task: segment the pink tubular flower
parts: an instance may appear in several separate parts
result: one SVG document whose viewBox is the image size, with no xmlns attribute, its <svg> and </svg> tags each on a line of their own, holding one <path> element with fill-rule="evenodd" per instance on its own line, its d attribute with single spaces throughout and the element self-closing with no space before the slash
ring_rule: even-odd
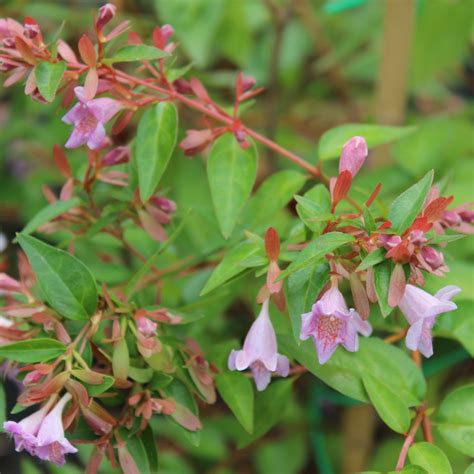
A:
<svg viewBox="0 0 474 474">
<path fill-rule="evenodd" d="M 245 339 L 242 350 L 232 350 L 229 356 L 228 363 L 228 369 L 241 371 L 250 367 L 258 391 L 262 391 L 267 387 L 270 382 L 272 372 L 275 372 L 284 377 L 288 376 L 289 372 L 289 362 L 287 357 L 282 355 L 277 352 L 277 342 L 275 332 L 269 316 L 269 301 L 268 299 L 263 302 L 261 311 L 259 315 L 252 325 Z"/>
<path fill-rule="evenodd" d="M 320 364 L 324 364 L 332 355 L 340 343 L 349 351 L 354 352 L 358 350 L 358 332 L 365 336 L 369 336 L 372 331 L 372 327 L 367 321 L 363 321 L 354 309 L 349 310 L 342 294 L 336 285 L 330 288 L 313 306 L 311 312 L 302 315 L 302 323 L 300 339 L 303 340 L 313 337 L 318 359 Z"/>
<path fill-rule="evenodd" d="M 110 98 L 99 98 L 90 100 L 86 100 L 83 87 L 77 87 L 74 89 L 78 102 L 63 118 L 63 122 L 74 125 L 74 129 L 65 146 L 68 148 L 76 148 L 85 144 L 91 149 L 95 149 L 100 148 L 106 137 L 104 125 L 122 108 L 122 104 L 118 101 Z"/>
<path fill-rule="evenodd" d="M 367 144 L 364 138 L 359 136 L 354 136 L 344 144 L 341 155 L 339 165 L 339 174 L 346 170 L 350 172 L 354 178 L 366 160 L 368 153 L 368 149 Z"/>
<path fill-rule="evenodd" d="M 451 285 L 445 287 L 440 290 L 434 295 L 432 295 L 418 287 L 408 284 L 406 287 L 405 292 L 399 304 L 400 308 L 410 325 L 406 338 L 406 346 L 411 350 L 419 350 L 426 357 L 430 357 L 433 353 L 431 330 L 435 323 L 436 317 L 442 313 L 452 311 L 458 308 L 450 299 L 461 291 L 459 287 Z"/>
<path fill-rule="evenodd" d="M 51 406 L 54 401 L 55 397 L 52 397 L 41 409 L 29 416 L 18 422 L 10 421 L 6 421 L 3 425 L 4 430 L 11 435 L 12 435 L 15 443 L 15 451 L 20 452 L 24 449 L 32 455 L 36 455 L 37 441 L 37 434 L 40 427 Z"/>
<path fill-rule="evenodd" d="M 40 459 L 50 461 L 57 465 L 63 465 L 65 462 L 65 454 L 72 453 L 76 453 L 77 449 L 65 438 L 64 429 L 62 421 L 62 413 L 65 406 L 71 398 L 70 394 L 66 393 L 46 417 L 42 422 L 37 435 L 37 443 L 36 454 Z"/>
</svg>

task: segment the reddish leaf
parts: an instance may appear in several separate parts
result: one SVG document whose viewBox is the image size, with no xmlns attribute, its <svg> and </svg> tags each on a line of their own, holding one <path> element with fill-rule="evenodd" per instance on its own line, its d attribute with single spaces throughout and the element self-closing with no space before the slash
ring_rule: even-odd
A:
<svg viewBox="0 0 474 474">
<path fill-rule="evenodd" d="M 19 52 L 21 56 L 28 64 L 32 65 L 36 65 L 37 61 L 32 50 L 30 46 L 22 37 L 16 35 L 15 39 L 15 43 L 17 51 Z"/>
<path fill-rule="evenodd" d="M 83 34 L 79 41 L 78 46 L 79 52 L 81 57 L 85 64 L 92 68 L 96 66 L 97 63 L 96 58 L 96 52 L 93 43 L 87 35 Z"/>
<path fill-rule="evenodd" d="M 273 227 L 269 227 L 267 231 L 265 237 L 265 246 L 267 255 L 270 261 L 275 261 L 278 259 L 280 252 L 280 240 L 278 235 L 276 231 Z"/>
<path fill-rule="evenodd" d="M 71 169 L 66 155 L 62 147 L 58 145 L 54 145 L 53 152 L 53 156 L 57 166 L 62 175 L 66 178 L 72 177 Z"/>
<path fill-rule="evenodd" d="M 365 320 L 369 318 L 370 312 L 370 307 L 368 298 L 366 290 L 363 285 L 356 273 L 350 273 L 350 285 L 355 307 L 360 316 Z"/>
<path fill-rule="evenodd" d="M 448 205 L 452 202 L 454 195 L 447 198 L 439 197 L 430 202 L 424 211 L 423 215 L 427 218 L 428 222 L 435 222 L 441 218 L 443 213 L 446 209 Z"/>
<path fill-rule="evenodd" d="M 381 189 L 382 185 L 383 184 L 379 183 L 374 190 L 370 196 L 365 203 L 366 207 L 370 207 L 371 205 L 377 197 Z"/>
<path fill-rule="evenodd" d="M 394 307 L 398 305 L 405 291 L 406 284 L 406 280 L 404 270 L 402 264 L 396 264 L 390 280 L 388 298 L 388 302 L 389 306 Z"/>
<path fill-rule="evenodd" d="M 347 194 L 351 187 L 352 183 L 352 175 L 349 170 L 345 170 L 337 177 L 332 194 L 332 210 L 334 210 L 338 203 L 347 196 Z"/>
</svg>

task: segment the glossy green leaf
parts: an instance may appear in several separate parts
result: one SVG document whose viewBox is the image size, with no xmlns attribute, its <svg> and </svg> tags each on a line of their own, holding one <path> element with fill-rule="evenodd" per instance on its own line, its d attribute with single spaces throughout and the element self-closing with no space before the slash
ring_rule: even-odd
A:
<svg viewBox="0 0 474 474">
<path fill-rule="evenodd" d="M 301 314 L 311 311 L 311 307 L 315 303 L 317 295 L 321 292 L 324 287 L 329 280 L 329 264 L 323 263 L 308 267 L 293 273 L 289 276 L 287 288 L 287 301 L 293 332 L 295 339 L 299 345 L 299 339 L 301 324 Z"/>
<path fill-rule="evenodd" d="M 108 58 L 103 61 L 110 63 L 127 62 L 149 60 L 154 60 L 169 57 L 169 53 L 163 50 L 147 45 L 125 45 L 116 51 L 112 58 Z"/>
<path fill-rule="evenodd" d="M 289 404 L 290 400 L 293 380 L 290 378 L 287 379 L 277 380 L 272 381 L 270 385 L 263 391 L 257 393 L 255 402 L 254 430 L 250 439 L 247 439 L 243 442 L 239 443 L 238 447 L 239 449 L 249 444 L 255 440 L 262 437 L 266 433 L 280 420 Z"/>
<path fill-rule="evenodd" d="M 431 474 L 452 474 L 453 472 L 449 461 L 445 453 L 437 446 L 431 443 L 425 442 L 420 442 L 412 445 L 408 451 L 408 457 L 411 463 L 420 466 L 426 470 Z"/>
<path fill-rule="evenodd" d="M 304 341 L 299 346 L 290 335 L 278 335 L 280 350 L 285 354 L 295 359 L 321 380 L 336 390 L 348 396 L 361 401 L 368 402 L 369 398 L 363 384 L 363 377 L 367 373 L 395 392 L 407 407 L 419 405 L 424 397 L 426 389 L 425 381 L 421 371 L 404 351 L 394 346 L 386 344 L 383 340 L 375 337 L 366 338 L 359 336 L 359 350 L 354 353 L 349 352 L 340 346 L 326 363 L 322 365 L 318 363 L 313 340 Z"/>
<path fill-rule="evenodd" d="M 316 220 L 323 215 L 328 215 L 330 213 L 331 201 L 328 189 L 323 184 L 318 184 L 304 194 L 303 199 L 297 196 L 295 197 L 298 203 L 296 209 L 299 216 L 310 230 L 318 234 L 320 234 L 326 225 L 324 220 Z"/>
<path fill-rule="evenodd" d="M 0 357 L 5 357 L 11 360 L 24 363 L 33 363 L 42 362 L 57 358 L 66 351 L 66 346 L 62 343 L 53 339 L 45 338 L 38 338 L 36 339 L 26 340 L 0 346 Z"/>
<path fill-rule="evenodd" d="M 27 224 L 22 231 L 22 235 L 27 235 L 32 233 L 42 225 L 50 221 L 71 209 L 80 205 L 81 202 L 79 198 L 75 197 L 64 201 L 60 200 L 52 203 L 48 205 L 44 208 L 39 211 Z"/>
<path fill-rule="evenodd" d="M 138 172 L 138 177 L 140 196 L 142 202 L 146 202 L 155 192 L 162 176 L 169 162 L 175 147 L 177 138 L 178 122 L 178 116 L 176 107 L 171 102 L 161 102 L 146 111 L 139 122 L 134 150 L 134 159 Z"/>
<path fill-rule="evenodd" d="M 66 318 L 75 320 L 88 319 L 96 310 L 98 299 L 96 283 L 88 268 L 78 259 L 65 251 L 55 248 L 30 236 L 19 234 L 17 238 L 22 248 L 25 252 L 37 278 L 38 284 L 47 302 L 57 311 Z"/>
<path fill-rule="evenodd" d="M 271 223 L 277 212 L 286 206 L 293 198 L 294 194 L 300 190 L 306 181 L 306 177 L 301 173 L 291 170 L 285 170 L 273 174 L 263 182 L 256 192 L 250 199 L 243 212 L 243 216 L 242 220 L 244 228 L 256 231 L 266 230 Z"/>
<path fill-rule="evenodd" d="M 55 63 L 44 61 L 35 67 L 35 80 L 39 91 L 46 101 L 51 102 L 54 100 L 58 88 L 65 71 L 66 71 L 67 67 L 66 63 L 63 61 Z"/>
<path fill-rule="evenodd" d="M 159 472 L 159 460 L 157 446 L 157 441 L 152 429 L 149 424 L 145 429 L 140 435 L 139 438 L 146 452 L 151 474 Z"/>
<path fill-rule="evenodd" d="M 250 379 L 243 374 L 238 372 L 230 372 L 226 371 L 219 374 L 216 378 L 216 387 L 221 397 L 235 415 L 237 419 L 248 433 L 252 433 L 254 420 L 254 391 Z"/>
<path fill-rule="evenodd" d="M 390 387 L 386 385 L 378 379 L 374 377 L 369 373 L 363 375 L 363 383 L 370 400 L 377 412 L 385 423 L 393 430 L 399 433 L 406 433 L 410 426 L 410 413 L 408 408 L 401 398 L 400 400 L 398 393 L 393 391 Z"/>
<path fill-rule="evenodd" d="M 201 296 L 203 296 L 245 270 L 245 267 L 241 264 L 243 260 L 255 255 L 259 252 L 263 254 L 263 249 L 255 243 L 246 241 L 239 244 L 227 252 L 223 259 L 216 268 L 209 279 L 201 292 Z"/>
<path fill-rule="evenodd" d="M 363 259 L 359 265 L 356 270 L 357 271 L 359 272 L 367 269 L 375 265 L 376 265 L 384 260 L 386 252 L 382 248 L 378 248 L 370 253 Z"/>
<path fill-rule="evenodd" d="M 232 134 L 224 134 L 214 144 L 210 153 L 207 165 L 207 172 L 210 189 L 216 215 L 223 236 L 227 238 L 231 235 L 241 211 L 252 190 L 256 178 L 257 164 L 257 155 L 255 146 L 251 145 L 248 149 L 243 150 Z"/>
<path fill-rule="evenodd" d="M 343 145 L 353 136 L 360 136 L 364 137 L 370 149 L 375 147 L 404 137 L 414 132 L 417 128 L 412 126 L 406 127 L 398 127 L 369 124 L 346 124 L 331 129 L 324 133 L 319 141 L 318 152 L 320 160 L 328 160 L 340 157 Z"/>
<path fill-rule="evenodd" d="M 374 284 L 379 306 L 381 310 L 383 316 L 386 317 L 392 312 L 394 308 L 390 307 L 388 303 L 388 296 L 390 280 L 393 268 L 393 264 L 391 260 L 387 260 L 381 263 L 380 263 L 373 267 L 374 277 Z"/>
<path fill-rule="evenodd" d="M 455 448 L 470 457 L 474 457 L 474 384 L 470 384 L 459 388 L 448 394 L 441 404 L 436 414 L 436 421 L 438 430 L 446 441 Z"/>
<path fill-rule="evenodd" d="M 409 188 L 394 200 L 390 208 L 388 218 L 392 222 L 392 227 L 399 235 L 410 226 L 421 211 L 422 211 L 424 202 L 431 187 L 434 175 L 433 171 L 430 171 L 417 183 Z"/>
<path fill-rule="evenodd" d="M 279 276 L 278 281 L 297 271 L 314 264 L 323 259 L 326 254 L 333 251 L 342 246 L 352 242 L 355 240 L 353 236 L 339 232 L 329 232 L 331 233 L 324 234 L 311 241 L 309 245 L 299 253 L 297 257 Z"/>
</svg>

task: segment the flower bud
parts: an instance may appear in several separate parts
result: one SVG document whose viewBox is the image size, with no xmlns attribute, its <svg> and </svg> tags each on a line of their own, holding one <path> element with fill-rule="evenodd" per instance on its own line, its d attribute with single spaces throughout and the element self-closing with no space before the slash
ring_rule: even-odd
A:
<svg viewBox="0 0 474 474">
<path fill-rule="evenodd" d="M 339 164 L 339 174 L 346 170 L 350 172 L 353 177 L 357 174 L 367 158 L 368 152 L 367 144 L 364 138 L 359 136 L 353 136 L 343 147 Z"/>
<path fill-rule="evenodd" d="M 120 146 L 115 148 L 106 154 L 102 159 L 101 164 L 105 167 L 112 166 L 124 163 L 128 163 L 130 158 L 130 152 L 128 147 L 124 146 Z"/>
<path fill-rule="evenodd" d="M 116 6 L 110 3 L 107 3 L 99 9 L 98 13 L 98 17 L 96 23 L 96 27 L 98 31 L 102 30 L 105 25 L 112 20 L 112 19 L 115 15 L 116 11 Z"/>
<path fill-rule="evenodd" d="M 421 251 L 422 256 L 425 261 L 432 269 L 434 271 L 438 269 L 444 265 L 444 257 L 442 253 L 438 251 L 431 247 L 423 247 Z"/>
</svg>

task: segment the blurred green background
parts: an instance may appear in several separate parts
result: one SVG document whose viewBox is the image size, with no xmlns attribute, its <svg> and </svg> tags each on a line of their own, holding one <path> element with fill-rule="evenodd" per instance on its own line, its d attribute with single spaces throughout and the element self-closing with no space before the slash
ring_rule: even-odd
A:
<svg viewBox="0 0 474 474">
<path fill-rule="evenodd" d="M 395 195 L 433 167 L 448 196 L 454 193 L 456 204 L 474 200 L 474 109 L 473 0 L 123 0 L 115 1 L 120 19 L 131 19 L 133 28 L 147 41 L 154 26 L 168 22 L 176 29 L 173 39 L 179 43 L 177 53 L 179 65 L 193 64 L 193 72 L 223 104 L 231 100 L 233 84 L 237 70 L 254 76 L 267 90 L 244 114 L 245 122 L 314 163 L 317 159 L 316 142 L 330 127 L 351 122 L 417 125 L 418 131 L 390 147 L 372 153 L 366 170 L 358 176 L 357 186 L 362 193 L 382 181 L 384 196 Z M 282 408 L 282 421 L 263 438 L 238 451 L 231 446 L 235 426 L 222 405 L 203 410 L 204 427 L 199 448 L 165 430 L 159 456 L 164 474 L 243 474 L 350 473 L 346 466 L 359 464 L 370 470 L 392 470 L 403 440 L 382 427 L 372 409 L 337 394 L 310 376 L 304 376 Z M 45 203 L 41 190 L 43 183 L 57 189 L 63 181 L 53 164 L 51 149 L 55 143 L 65 143 L 70 128 L 60 121 L 64 111 L 57 102 L 47 106 L 31 101 L 18 85 L 10 89 L 0 88 L 0 232 L 11 238 Z M 74 48 L 81 33 L 91 30 L 91 15 L 105 2 L 77 1 L 0 0 L 0 17 L 35 17 L 46 35 L 51 37 L 65 19 L 63 36 Z M 440 339 L 435 346 L 438 356 L 423 366 L 428 377 L 429 399 L 434 403 L 472 374 L 473 365 L 466 348 L 472 353 L 472 324 L 453 330 L 453 322 L 441 318 L 439 333 L 448 328 L 456 340 Z M 474 246 L 469 238 L 450 245 L 446 260 L 451 269 L 443 284 L 457 284 L 463 288 L 462 307 L 472 315 Z M 191 190 L 206 179 L 202 160 L 189 161 L 177 153 L 167 175 L 170 194 L 182 206 L 197 199 Z M 78 462 L 62 468 L 33 464 L 27 457 L 9 455 L 6 439 L 0 441 L 0 471 L 30 474 L 40 472 L 84 472 Z M 293 167 L 289 162 L 262 150 L 259 173 L 261 179 L 278 169 Z M 470 462 L 437 437 L 437 442 L 448 454 L 456 474 L 464 471 Z M 210 326 L 218 331 L 218 316 L 229 303 L 221 299 L 208 307 Z M 207 236 L 189 235 L 190 245 L 203 252 Z M 207 272 L 185 287 L 190 299 L 207 276 Z M 114 267 L 101 277 L 112 282 L 122 279 Z M 180 110 L 183 124 L 196 124 L 190 111 Z M 0 255 L 4 262 L 12 255 L 9 248 Z M 337 163 L 323 163 L 329 174 Z M 83 448 L 80 457 L 87 460 L 88 448 Z M 132 135 L 119 137 L 125 143 Z"/>
</svg>

